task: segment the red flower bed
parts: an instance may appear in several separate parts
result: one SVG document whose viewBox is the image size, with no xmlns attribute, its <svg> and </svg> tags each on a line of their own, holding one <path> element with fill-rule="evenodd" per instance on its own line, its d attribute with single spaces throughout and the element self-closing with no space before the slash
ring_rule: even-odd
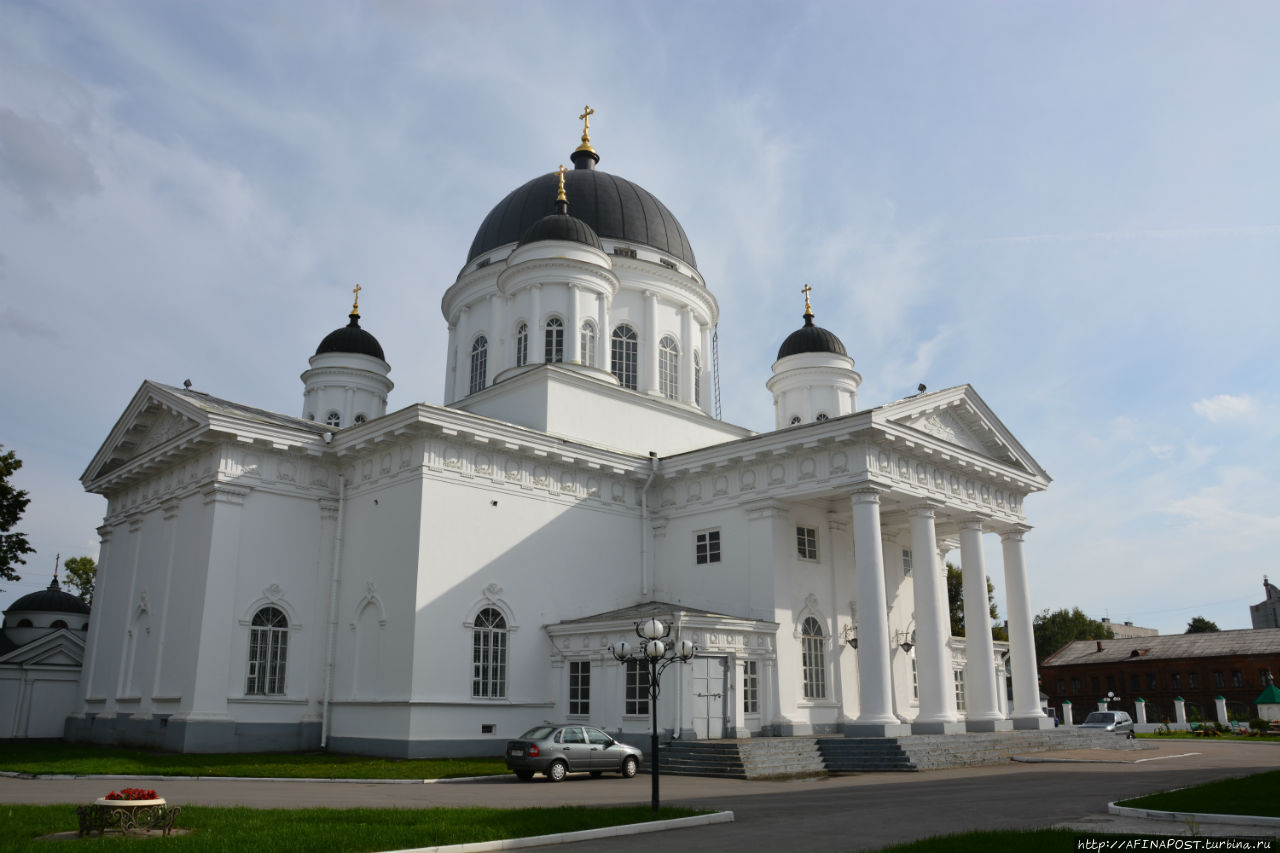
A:
<svg viewBox="0 0 1280 853">
<path fill-rule="evenodd" d="M 136 800 L 151 800 L 158 799 L 156 791 L 152 789 L 130 788 L 124 788 L 119 791 L 112 791 L 103 798 L 109 800 L 119 800 L 123 801 Z"/>
</svg>

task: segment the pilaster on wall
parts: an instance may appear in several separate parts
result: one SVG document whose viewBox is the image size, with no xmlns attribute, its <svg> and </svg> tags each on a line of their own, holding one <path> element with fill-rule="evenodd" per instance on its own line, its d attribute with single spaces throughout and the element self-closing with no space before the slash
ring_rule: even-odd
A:
<svg viewBox="0 0 1280 853">
<path fill-rule="evenodd" d="M 233 683 L 230 651 L 234 647 L 235 613 L 235 595 L 243 508 L 251 489 L 219 482 L 210 485 L 203 492 L 204 502 L 209 518 L 209 557 L 202 578 L 196 576 L 193 581 L 202 581 L 204 588 L 203 603 L 198 624 L 190 627 L 199 638 L 195 662 L 189 677 L 192 699 L 188 709 L 177 716 L 183 719 L 217 720 L 228 718 L 226 699 Z"/>
</svg>

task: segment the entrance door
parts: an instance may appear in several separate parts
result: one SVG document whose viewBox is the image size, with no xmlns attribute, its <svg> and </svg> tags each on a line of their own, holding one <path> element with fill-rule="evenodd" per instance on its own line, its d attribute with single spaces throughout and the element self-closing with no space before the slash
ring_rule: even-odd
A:
<svg viewBox="0 0 1280 853">
<path fill-rule="evenodd" d="M 696 737 L 700 739 L 719 739 L 725 737 L 725 719 L 728 706 L 727 659 L 723 657 L 695 657 L 691 662 L 692 670 L 693 704 L 692 725 Z"/>
</svg>

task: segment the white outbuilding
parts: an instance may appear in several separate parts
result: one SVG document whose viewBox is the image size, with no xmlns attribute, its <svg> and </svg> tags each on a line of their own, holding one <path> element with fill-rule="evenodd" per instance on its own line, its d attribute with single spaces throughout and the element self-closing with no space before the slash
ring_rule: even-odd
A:
<svg viewBox="0 0 1280 853">
<path fill-rule="evenodd" d="M 391 366 L 356 305 L 309 359 L 298 417 L 265 411 L 193 390 L 144 381 L 82 477 L 87 490 L 107 497 L 96 597 L 78 704 L 65 729 L 73 740 L 199 751 L 332 749 L 403 757 L 498 753 L 506 739 L 543 720 L 580 720 L 640 742 L 648 731 L 648 697 L 640 664 L 615 662 L 609 647 L 634 638 L 635 623 L 655 614 L 698 648 L 694 659 L 665 673 L 659 724 L 669 737 L 706 738 L 849 732 L 882 735 L 1048 727 L 1039 703 L 1026 558 L 1024 499 L 1051 479 L 968 384 L 861 409 L 854 363 L 837 335 L 818 326 L 806 292 L 803 326 L 779 329 L 780 350 L 767 384 L 776 408 L 776 429 L 760 434 L 716 419 L 714 336 L 720 313 L 680 222 L 653 194 L 603 170 L 585 132 L 570 169 L 537 176 L 502 199 L 481 223 L 458 277 L 442 294 L 448 351 L 444 405 L 416 403 L 387 412 Z M 1010 642 L 998 650 L 985 630 L 950 638 L 944 561 L 958 550 L 967 612 L 987 612 L 986 574 L 1003 573 Z M 984 566 L 984 538 L 1001 538 L 1003 565 Z M 1011 660 L 1012 704 L 1006 698 L 1006 654 Z"/>
</svg>

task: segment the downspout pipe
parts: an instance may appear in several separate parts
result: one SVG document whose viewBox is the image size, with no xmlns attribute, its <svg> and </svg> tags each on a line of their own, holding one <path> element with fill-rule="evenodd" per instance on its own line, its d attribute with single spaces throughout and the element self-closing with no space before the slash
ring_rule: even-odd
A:
<svg viewBox="0 0 1280 853">
<path fill-rule="evenodd" d="M 650 451 L 651 470 L 641 492 L 642 518 L 642 597 L 647 599 L 653 595 L 653 581 L 650 554 L 650 543 L 651 531 L 647 498 L 647 493 L 658 471 L 659 460 L 655 451 Z"/>
<path fill-rule="evenodd" d="M 333 689 L 335 650 L 337 626 L 337 601 L 340 584 L 343 537 L 343 526 L 345 503 L 345 479 L 341 471 L 338 475 L 338 500 L 336 526 L 333 549 L 333 564 L 330 589 L 329 620 L 327 630 L 324 690 L 322 705 L 322 725 L 320 747 L 326 750 L 330 716 L 330 705 Z"/>
</svg>

